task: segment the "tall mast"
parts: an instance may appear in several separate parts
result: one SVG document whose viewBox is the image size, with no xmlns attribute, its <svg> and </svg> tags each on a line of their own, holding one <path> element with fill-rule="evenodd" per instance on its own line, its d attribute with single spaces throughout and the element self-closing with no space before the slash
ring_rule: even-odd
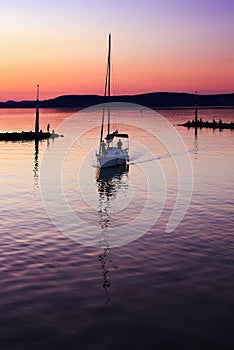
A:
<svg viewBox="0 0 234 350">
<path fill-rule="evenodd" d="M 103 108 L 102 118 L 101 127 L 100 137 L 100 141 L 99 154 L 101 150 L 101 143 L 103 140 L 104 121 L 105 113 L 105 104 Z M 109 52 L 108 54 L 107 66 L 106 75 L 105 84 L 104 95 L 105 99 L 104 101 L 105 103 L 107 92 L 108 79 L 109 63 Z"/>
<path fill-rule="evenodd" d="M 107 99 L 108 105 L 108 136 L 110 133 L 110 105 L 109 107 L 110 101 L 110 84 L 111 68 L 111 59 L 110 61 L 111 55 L 111 33 L 109 33 L 109 41 L 108 58 L 108 101 Z"/>
<path fill-rule="evenodd" d="M 37 85 L 37 92 L 36 107 L 36 112 L 35 127 L 35 133 L 38 134 L 39 132 L 39 85 Z"/>
</svg>

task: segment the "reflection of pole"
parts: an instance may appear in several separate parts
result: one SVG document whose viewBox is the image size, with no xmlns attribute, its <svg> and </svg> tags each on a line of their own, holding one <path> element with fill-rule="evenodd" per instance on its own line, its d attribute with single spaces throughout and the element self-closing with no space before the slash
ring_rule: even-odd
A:
<svg viewBox="0 0 234 350">
<path fill-rule="evenodd" d="M 36 107 L 36 113 L 35 128 L 35 133 L 38 134 L 39 132 L 39 85 L 37 85 L 37 92 Z"/>
<path fill-rule="evenodd" d="M 34 156 L 35 154 L 34 161 L 34 170 L 33 168 L 34 176 L 34 186 L 37 187 L 38 187 L 38 162 L 39 146 L 39 141 L 36 137 L 35 142 L 35 152 Z"/>
<path fill-rule="evenodd" d="M 198 154 L 198 141 L 197 132 L 197 128 L 195 128 L 194 144 L 194 153 L 197 154 Z"/>
<path fill-rule="evenodd" d="M 38 160 L 39 146 L 39 140 L 37 139 L 35 139 L 35 163 L 36 167 L 38 164 Z"/>
</svg>

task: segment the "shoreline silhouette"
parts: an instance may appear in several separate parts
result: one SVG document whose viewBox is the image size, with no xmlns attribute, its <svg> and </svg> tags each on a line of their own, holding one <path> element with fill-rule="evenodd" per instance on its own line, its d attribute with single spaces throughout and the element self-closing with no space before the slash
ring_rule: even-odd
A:
<svg viewBox="0 0 234 350">
<path fill-rule="evenodd" d="M 194 107 L 194 100 L 199 97 L 199 107 L 234 107 L 234 93 L 199 95 L 193 93 L 171 92 L 147 92 L 149 93 L 117 95 L 110 97 L 110 102 L 125 102 L 138 104 L 153 108 L 163 108 Z M 83 108 L 102 103 L 104 103 L 103 96 L 92 94 L 88 95 L 63 95 L 53 98 L 40 101 L 40 108 Z M 4 102 L 0 102 L 0 108 L 35 108 L 35 101 L 16 101 L 11 100 Z"/>
<path fill-rule="evenodd" d="M 201 117 L 199 120 L 195 121 L 195 120 L 185 122 L 187 123 L 178 124 L 178 126 L 181 126 L 189 128 L 200 128 L 200 129 L 205 128 L 220 129 L 218 130 L 229 129 L 234 129 L 234 124 L 233 122 L 227 123 L 222 122 L 222 120 L 216 121 L 214 118 L 212 122 L 207 121 L 203 121 Z"/>
<path fill-rule="evenodd" d="M 31 131 L 27 132 L 24 131 L 20 132 L 8 132 L 0 133 L 0 141 L 7 141 L 5 142 L 12 141 L 27 141 L 38 140 L 38 141 L 47 139 L 51 137 L 52 138 L 56 138 L 60 136 L 60 135 L 54 133 L 46 132 L 42 132 L 36 133 Z"/>
</svg>

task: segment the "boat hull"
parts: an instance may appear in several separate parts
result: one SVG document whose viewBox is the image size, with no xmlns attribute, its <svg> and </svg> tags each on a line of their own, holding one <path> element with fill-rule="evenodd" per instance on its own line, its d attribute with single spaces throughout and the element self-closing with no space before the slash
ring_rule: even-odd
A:
<svg viewBox="0 0 234 350">
<path fill-rule="evenodd" d="M 117 167 L 115 166 L 123 165 L 127 163 L 127 159 L 123 158 L 114 158 L 100 157 L 99 162 L 100 168 Z"/>
<path fill-rule="evenodd" d="M 102 168 L 115 167 L 117 166 L 126 164 L 128 162 L 129 158 L 128 154 L 126 150 L 120 150 L 116 148 L 112 148 L 104 154 L 103 155 L 99 155 L 98 158 L 99 167 Z"/>
</svg>

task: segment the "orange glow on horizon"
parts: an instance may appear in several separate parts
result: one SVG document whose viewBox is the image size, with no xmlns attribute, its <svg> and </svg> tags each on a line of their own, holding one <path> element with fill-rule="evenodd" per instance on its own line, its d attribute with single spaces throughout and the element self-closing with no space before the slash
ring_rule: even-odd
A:
<svg viewBox="0 0 234 350">
<path fill-rule="evenodd" d="M 201 93 L 225 93 L 234 91 L 234 73 L 232 62 L 227 62 L 227 64 L 220 69 L 218 61 L 210 61 L 208 57 L 203 61 L 198 62 L 192 57 L 186 60 L 176 59 L 169 59 L 164 56 L 159 59 L 154 55 L 145 58 L 141 57 L 135 58 L 130 52 L 129 57 L 120 54 L 114 62 L 114 77 L 112 87 L 112 93 L 117 95 L 142 93 L 158 91 L 189 92 L 197 91 Z M 17 100 L 28 99 L 30 100 L 35 99 L 36 88 L 36 84 L 40 83 L 40 99 L 54 98 L 60 95 L 71 94 L 94 94 L 103 95 L 106 65 L 106 58 L 104 54 L 97 56 L 93 56 L 87 60 L 77 54 L 77 57 L 68 57 L 68 59 L 58 60 L 58 62 L 40 62 L 18 62 L 13 68 L 11 63 L 2 68 L 0 91 L 0 101 L 12 99 Z"/>
</svg>

